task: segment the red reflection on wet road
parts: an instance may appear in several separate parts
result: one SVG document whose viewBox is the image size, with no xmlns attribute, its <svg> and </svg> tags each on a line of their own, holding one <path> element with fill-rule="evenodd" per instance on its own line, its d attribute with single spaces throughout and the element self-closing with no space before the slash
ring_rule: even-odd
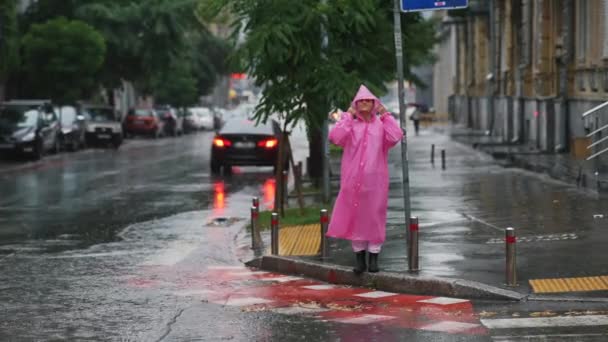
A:
<svg viewBox="0 0 608 342">
<path fill-rule="evenodd" d="M 263 205 L 267 208 L 271 210 L 274 209 L 274 201 L 275 197 L 276 183 L 274 178 L 270 178 L 265 181 L 265 182 L 263 186 Z"/>
<path fill-rule="evenodd" d="M 216 181 L 213 186 L 214 188 L 214 192 L 213 211 L 215 215 L 222 215 L 224 211 L 225 205 L 225 185 L 223 181 Z"/>
</svg>

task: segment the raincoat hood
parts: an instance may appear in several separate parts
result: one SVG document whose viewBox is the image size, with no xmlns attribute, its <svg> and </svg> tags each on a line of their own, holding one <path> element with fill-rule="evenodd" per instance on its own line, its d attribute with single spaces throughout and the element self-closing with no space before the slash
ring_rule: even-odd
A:
<svg viewBox="0 0 608 342">
<path fill-rule="evenodd" d="M 357 117 L 363 119 L 358 110 L 356 104 L 357 101 L 366 99 L 369 100 L 373 100 L 373 106 L 371 111 L 372 115 L 371 114 L 372 121 L 376 115 L 375 115 L 377 111 L 381 104 L 380 100 L 364 85 L 361 85 L 350 106 L 355 109 Z"/>
</svg>

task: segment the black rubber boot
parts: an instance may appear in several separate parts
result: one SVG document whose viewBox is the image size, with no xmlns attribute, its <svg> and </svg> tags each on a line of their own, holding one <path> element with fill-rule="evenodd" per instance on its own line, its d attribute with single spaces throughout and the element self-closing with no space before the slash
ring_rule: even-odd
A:
<svg viewBox="0 0 608 342">
<path fill-rule="evenodd" d="M 364 249 L 363 251 L 357 252 L 355 253 L 356 259 L 356 267 L 352 271 L 356 274 L 360 274 L 366 271 L 367 267 L 366 262 L 366 252 Z"/>
<path fill-rule="evenodd" d="M 369 253 L 369 266 L 368 270 L 370 273 L 374 273 L 379 272 L 378 263 L 378 253 Z"/>
</svg>

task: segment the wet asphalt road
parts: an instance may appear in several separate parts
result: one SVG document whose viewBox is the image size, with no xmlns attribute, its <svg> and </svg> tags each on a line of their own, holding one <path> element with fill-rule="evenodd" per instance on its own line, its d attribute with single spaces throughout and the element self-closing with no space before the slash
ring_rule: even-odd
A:
<svg viewBox="0 0 608 342">
<path fill-rule="evenodd" d="M 186 289 L 200 287 L 202 273 L 209 265 L 238 265 L 252 256 L 247 248 L 248 238 L 241 230 L 252 196 L 259 196 L 265 208 L 273 202 L 274 185 L 270 168 L 238 168 L 232 177 L 211 177 L 208 160 L 212 133 L 208 132 L 174 139 L 149 140 L 141 139 L 131 140 L 119 150 L 92 150 L 50 156 L 37 163 L 0 161 L 0 341 L 182 341 L 186 340 L 223 341 L 492 341 L 490 336 L 453 335 L 392 328 L 380 325 L 355 326 L 325 322 L 298 315 L 283 315 L 270 312 L 243 312 L 238 308 L 222 306 L 205 302 Z M 553 308 L 551 303 L 508 307 L 494 303 L 478 303 L 477 310 L 510 317 L 514 311 L 570 310 L 571 306 Z M 219 226 L 212 224 L 215 217 L 231 217 L 231 225 Z M 578 306 L 590 310 L 601 310 L 604 303 Z M 295 155 L 306 155 L 301 149 Z"/>
</svg>

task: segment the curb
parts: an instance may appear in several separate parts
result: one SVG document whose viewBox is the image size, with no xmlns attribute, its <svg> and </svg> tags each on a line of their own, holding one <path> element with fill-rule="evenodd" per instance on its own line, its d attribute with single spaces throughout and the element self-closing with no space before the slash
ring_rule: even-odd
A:
<svg viewBox="0 0 608 342">
<path fill-rule="evenodd" d="M 267 271 L 271 271 L 291 275 L 300 275 L 330 283 L 363 287 L 369 287 L 388 292 L 455 297 L 469 299 L 520 301 L 525 300 L 527 296 L 519 293 L 468 280 L 394 273 L 390 272 L 381 272 L 373 274 L 367 273 L 356 275 L 347 267 L 306 260 L 276 256 L 264 256 L 245 263 L 247 266 L 254 267 Z"/>
</svg>

